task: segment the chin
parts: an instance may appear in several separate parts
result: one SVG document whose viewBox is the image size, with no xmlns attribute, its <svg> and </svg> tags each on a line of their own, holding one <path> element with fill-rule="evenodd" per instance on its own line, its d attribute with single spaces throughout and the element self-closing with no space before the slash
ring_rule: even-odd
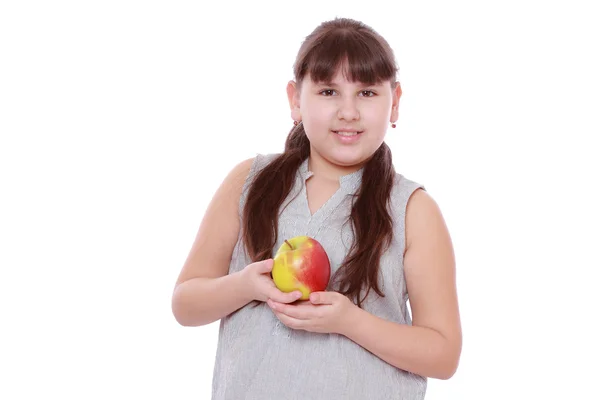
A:
<svg viewBox="0 0 600 400">
<path fill-rule="evenodd" d="M 361 154 L 333 154 L 331 155 L 327 155 L 326 158 L 329 162 L 342 167 L 352 167 L 364 163 L 368 157 L 365 157 Z"/>
</svg>

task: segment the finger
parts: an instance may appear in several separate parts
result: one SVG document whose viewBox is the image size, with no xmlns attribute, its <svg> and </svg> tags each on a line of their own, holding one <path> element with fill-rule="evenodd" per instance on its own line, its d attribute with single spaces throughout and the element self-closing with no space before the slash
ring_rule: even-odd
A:
<svg viewBox="0 0 600 400">
<path fill-rule="evenodd" d="M 322 304 L 333 304 L 338 294 L 337 292 L 320 291 L 322 292 L 312 292 L 309 298 L 310 302 L 315 305 Z"/>
<path fill-rule="evenodd" d="M 303 327 L 306 323 L 306 321 L 301 320 L 293 318 L 285 314 L 278 312 L 274 312 L 277 318 L 285 325 L 290 328 L 295 329 L 303 329 Z"/>
<path fill-rule="evenodd" d="M 269 293 L 269 298 L 277 302 L 282 303 L 291 303 L 298 300 L 303 294 L 299 291 L 295 291 L 287 293 L 281 291 L 274 286 Z"/>
<path fill-rule="evenodd" d="M 270 307 L 273 311 L 278 313 L 283 314 L 289 317 L 300 320 L 305 320 L 312 319 L 316 317 L 316 311 L 312 305 L 306 305 L 302 304 L 298 305 L 292 305 L 275 302 L 270 299 L 267 302 Z"/>
</svg>

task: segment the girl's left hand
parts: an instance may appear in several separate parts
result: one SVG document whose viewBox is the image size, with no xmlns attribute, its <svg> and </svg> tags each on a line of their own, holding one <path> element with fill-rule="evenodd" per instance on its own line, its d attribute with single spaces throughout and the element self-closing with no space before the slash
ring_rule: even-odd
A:
<svg viewBox="0 0 600 400">
<path fill-rule="evenodd" d="M 343 334 L 345 328 L 348 324 L 349 316 L 351 312 L 356 306 L 345 296 L 337 292 L 332 291 L 312 292 L 309 300 L 291 304 L 281 303 L 268 299 L 267 303 L 281 322 L 290 328 L 305 330 L 310 332 Z"/>
</svg>

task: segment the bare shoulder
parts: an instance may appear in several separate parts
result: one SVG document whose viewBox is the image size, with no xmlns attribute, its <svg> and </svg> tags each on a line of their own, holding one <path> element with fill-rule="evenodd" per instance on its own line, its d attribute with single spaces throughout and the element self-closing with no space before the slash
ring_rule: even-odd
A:
<svg viewBox="0 0 600 400">
<path fill-rule="evenodd" d="M 239 203 L 245 182 L 251 170 L 255 158 L 249 158 L 238 163 L 232 168 L 214 194 L 205 212 L 199 227 L 194 241 L 177 280 L 177 284 L 193 278 L 202 277 L 213 278 L 226 275 L 228 271 L 229 265 L 240 230 L 239 215 Z"/>
<path fill-rule="evenodd" d="M 406 235 L 406 250 L 408 250 L 414 242 L 423 239 L 432 239 L 431 235 L 442 236 L 449 236 L 448 230 L 441 210 L 438 204 L 428 192 L 422 189 L 418 189 L 413 192 L 407 204 L 405 225 Z"/>
<path fill-rule="evenodd" d="M 238 200 L 243 188 L 245 182 L 250 172 L 253 163 L 256 158 L 252 157 L 244 160 L 235 165 L 228 174 L 224 180 L 223 184 L 228 190 L 232 191 L 237 194 Z"/>
</svg>

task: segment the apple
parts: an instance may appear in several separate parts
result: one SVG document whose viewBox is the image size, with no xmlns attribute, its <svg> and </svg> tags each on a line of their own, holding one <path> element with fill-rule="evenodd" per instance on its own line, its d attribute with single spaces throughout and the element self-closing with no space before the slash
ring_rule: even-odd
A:
<svg viewBox="0 0 600 400">
<path fill-rule="evenodd" d="M 315 291 L 324 291 L 329 283 L 331 271 L 329 258 L 326 252 L 320 243 L 316 240 L 308 236 L 297 236 L 285 241 L 279 248 L 274 258 L 273 267 L 271 273 L 276 287 L 283 292 L 289 293 L 299 289 L 302 293 L 301 300 L 308 300 L 311 293 Z"/>
</svg>

